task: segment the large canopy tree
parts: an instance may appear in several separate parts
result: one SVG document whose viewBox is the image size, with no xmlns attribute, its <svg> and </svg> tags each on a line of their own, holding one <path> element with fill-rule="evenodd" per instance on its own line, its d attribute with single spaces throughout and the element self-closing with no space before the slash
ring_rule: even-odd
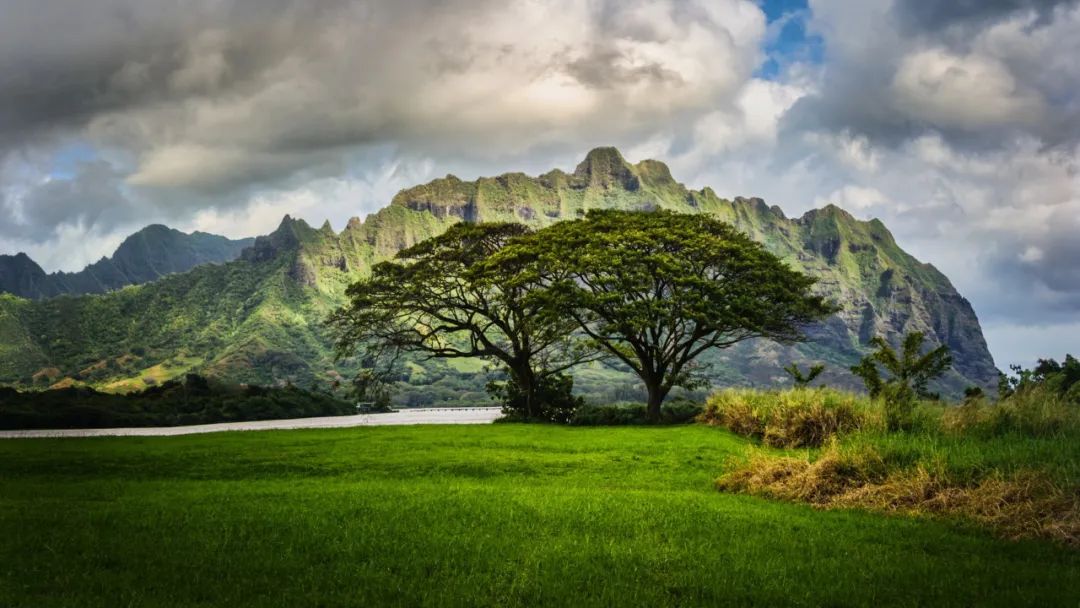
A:
<svg viewBox="0 0 1080 608">
<path fill-rule="evenodd" d="M 504 247 L 510 240 L 530 234 L 530 228 L 514 223 L 460 223 L 443 234 L 401 251 L 394 260 L 377 264 L 369 277 L 348 287 L 349 304 L 336 311 L 328 321 L 338 332 L 337 350 L 340 358 L 360 354 L 378 368 L 369 367 L 360 373 L 361 386 L 377 384 L 403 352 L 418 353 L 427 358 L 482 358 L 503 363 L 527 416 L 539 417 L 543 406 L 536 397 L 542 385 L 589 355 L 572 345 L 571 335 L 577 327 L 575 320 L 551 314 L 539 300 L 526 297 L 537 285 L 517 277 L 517 269 L 511 264 L 488 265 L 483 262 Z"/>
<path fill-rule="evenodd" d="M 787 342 L 804 339 L 801 327 L 837 310 L 810 290 L 815 280 L 795 271 L 732 226 L 704 214 L 679 214 L 665 211 L 643 212 L 596 210 L 583 219 L 558 223 L 515 241 L 487 262 L 526 270 L 515 275 L 522 285 L 544 285 L 545 289 L 532 291 L 532 297 L 543 302 L 543 307 L 573 319 L 594 344 L 630 367 L 643 381 L 648 394 L 648 416 L 654 421 L 660 418 L 662 402 L 674 386 L 694 387 L 701 379 L 695 372 L 695 359 L 708 349 L 724 348 L 755 337 Z"/>
</svg>

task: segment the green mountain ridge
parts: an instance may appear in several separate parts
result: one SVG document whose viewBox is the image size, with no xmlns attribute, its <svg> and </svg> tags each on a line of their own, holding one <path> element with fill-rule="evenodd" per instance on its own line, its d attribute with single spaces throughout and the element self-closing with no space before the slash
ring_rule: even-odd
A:
<svg viewBox="0 0 1080 608">
<path fill-rule="evenodd" d="M 78 272 L 56 272 L 48 274 L 26 254 L 0 255 L 0 291 L 31 299 L 41 299 L 58 296 L 103 293 L 127 286 L 151 282 L 169 274 L 185 272 L 198 265 L 231 261 L 254 242 L 252 238 L 234 240 L 220 236 L 197 231 L 189 234 L 155 223 L 144 228 L 126 238 L 111 257 L 105 257 Z"/>
<path fill-rule="evenodd" d="M 711 213 L 747 232 L 792 266 L 818 277 L 820 289 L 843 305 L 843 311 L 807 331 L 813 340 L 789 347 L 759 340 L 708 356 L 714 384 L 781 385 L 788 380 L 781 367 L 790 362 L 827 362 L 826 383 L 857 388 L 857 380 L 845 369 L 867 351 L 867 341 L 876 334 L 895 340 L 909 331 L 925 331 L 932 342 L 949 344 L 957 363 L 938 388 L 955 395 L 968 385 L 993 386 L 997 373 L 972 307 L 939 271 L 904 252 L 879 220 L 864 222 L 831 205 L 792 219 L 757 198 L 720 199 L 710 188 L 690 190 L 674 180 L 665 164 L 650 159 L 631 165 L 612 147 L 591 151 L 573 173 L 554 170 L 534 178 L 517 172 L 465 182 L 451 175 L 399 192 L 388 206 L 361 221 L 355 218 L 338 234 L 327 223 L 317 229 L 287 215 L 273 234 L 257 238 L 234 262 L 199 267 L 149 283 L 97 296 L 55 298 L 38 302 L 0 295 L 0 381 L 24 386 L 84 382 L 112 390 L 128 390 L 191 370 L 230 381 L 330 386 L 353 373 L 355 362 L 333 362 L 331 337 L 321 321 L 343 301 L 346 286 L 401 249 L 435 235 L 458 221 L 516 221 L 539 227 L 598 208 L 665 209 L 691 213 Z M 403 373 L 398 403 L 407 405 L 484 401 L 482 364 L 475 362 L 409 361 Z M 628 375 L 595 364 L 577 373 L 579 389 L 608 398 L 633 398 L 635 381 Z"/>
</svg>

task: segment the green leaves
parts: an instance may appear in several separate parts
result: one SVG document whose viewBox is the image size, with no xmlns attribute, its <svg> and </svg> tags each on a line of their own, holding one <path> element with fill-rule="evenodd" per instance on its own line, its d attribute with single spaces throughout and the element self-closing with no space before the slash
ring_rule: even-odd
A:
<svg viewBox="0 0 1080 608">
<path fill-rule="evenodd" d="M 807 386 L 821 374 L 826 367 L 822 364 L 817 364 L 812 366 L 805 375 L 793 361 L 791 364 L 783 368 L 793 379 L 796 386 L 801 387 Z"/>
<path fill-rule="evenodd" d="M 942 375 L 953 363 L 953 356 L 944 344 L 922 355 L 922 345 L 927 337 L 920 332 L 914 332 L 904 336 L 900 354 L 894 350 L 887 341 L 879 336 L 869 341 L 877 350 L 865 356 L 859 364 L 851 367 L 852 374 L 863 379 L 870 396 L 875 397 L 886 393 L 891 386 L 901 387 L 904 393 L 909 392 L 924 398 L 935 397 L 928 389 L 930 381 Z M 878 364 L 891 376 L 888 380 L 882 379 Z"/>
<path fill-rule="evenodd" d="M 709 348 L 724 348 L 750 338 L 767 338 L 786 342 L 802 340 L 802 326 L 837 310 L 811 291 L 814 280 L 793 270 L 730 225 L 703 214 L 679 214 L 665 211 L 643 212 L 593 210 L 584 219 L 560 223 L 514 241 L 493 257 L 494 263 L 517 265 L 531 281 L 538 281 L 545 287 L 538 295 L 544 306 L 578 322 L 579 329 L 601 348 L 633 369 L 645 384 L 650 396 L 649 413 L 658 416 L 661 402 L 673 386 L 694 386 L 700 378 L 691 362 Z"/>
<path fill-rule="evenodd" d="M 492 257 L 514 240 L 530 234 L 528 227 L 511 223 L 456 224 L 443 234 L 401 251 L 394 261 L 375 265 L 369 278 L 348 287 L 349 304 L 333 313 L 328 323 L 338 331 L 337 351 L 340 358 L 362 352 L 371 364 L 364 368 L 365 389 L 396 376 L 393 366 L 401 352 L 412 352 L 436 358 L 480 358 L 499 362 L 506 368 L 516 389 L 514 403 L 522 403 L 528 417 L 536 417 L 541 405 L 536 400 L 538 389 L 547 385 L 543 382 L 592 354 L 572 345 L 573 320 L 551 314 L 545 299 L 533 295 L 542 288 L 537 272 L 524 272 L 521 265 L 508 260 L 492 261 Z"/>
</svg>

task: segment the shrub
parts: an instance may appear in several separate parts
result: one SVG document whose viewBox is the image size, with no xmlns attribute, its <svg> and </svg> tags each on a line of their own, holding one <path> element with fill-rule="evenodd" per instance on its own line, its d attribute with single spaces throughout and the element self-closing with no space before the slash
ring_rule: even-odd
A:
<svg viewBox="0 0 1080 608">
<path fill-rule="evenodd" d="M 646 405 L 638 403 L 618 403 L 606 405 L 586 405 L 578 409 L 569 424 L 577 426 L 610 426 L 644 424 L 646 419 Z"/>
<path fill-rule="evenodd" d="M 741 389 L 725 389 L 713 394 L 707 401 L 704 412 L 698 417 L 699 421 L 712 425 L 723 426 L 738 434 L 758 438 L 768 446 L 789 448 L 818 447 L 837 434 L 851 432 L 872 422 L 868 399 L 851 394 L 829 389 L 796 389 L 785 391 L 760 391 Z"/>
<path fill-rule="evenodd" d="M 581 426 L 613 426 L 649 424 L 645 403 L 624 403 L 604 405 L 586 405 L 578 409 L 570 421 L 570 425 Z M 702 404 L 688 399 L 674 399 L 662 405 L 660 424 L 685 424 L 693 421 L 704 412 Z"/>
<path fill-rule="evenodd" d="M 583 398 L 573 395 L 573 377 L 562 374 L 553 374 L 540 378 L 534 396 L 540 403 L 540 421 L 567 423 L 572 420 L 576 411 L 585 404 Z M 502 404 L 505 421 L 528 421 L 525 403 L 525 393 L 511 379 L 503 382 L 490 382 L 487 386 L 488 393 Z"/>
<path fill-rule="evenodd" d="M 885 416 L 886 428 L 890 431 L 909 431 L 913 429 L 915 418 L 916 397 L 915 392 L 911 387 L 900 383 L 891 383 L 883 386 L 880 393 L 880 398 Z"/>
</svg>

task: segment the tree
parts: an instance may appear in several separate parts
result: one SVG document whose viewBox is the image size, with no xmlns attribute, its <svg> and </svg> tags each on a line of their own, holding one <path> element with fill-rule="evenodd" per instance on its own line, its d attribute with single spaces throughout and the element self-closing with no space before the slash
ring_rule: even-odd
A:
<svg viewBox="0 0 1080 608">
<path fill-rule="evenodd" d="M 931 380 L 943 374 L 952 364 L 952 358 L 947 345 L 942 345 L 922 355 L 925 335 L 921 332 L 913 332 L 904 337 L 899 354 L 882 337 L 874 337 L 870 343 L 877 349 L 865 358 L 857 365 L 851 368 L 852 372 L 863 379 L 872 397 L 877 395 L 888 382 L 899 383 L 909 388 L 918 396 L 924 398 L 932 398 L 937 396 L 928 390 L 928 385 Z M 887 381 L 883 380 L 878 370 L 879 364 L 892 376 Z"/>
<path fill-rule="evenodd" d="M 1080 360 L 1067 353 L 1064 362 L 1059 364 L 1055 359 L 1039 359 L 1034 369 L 1027 369 L 1015 364 L 1009 366 L 1014 375 L 1010 376 L 1000 372 L 998 386 L 999 399 L 1005 399 L 1019 392 L 1038 390 L 1046 390 L 1069 401 L 1080 403 Z"/>
<path fill-rule="evenodd" d="M 825 366 L 822 364 L 818 364 L 811 366 L 808 372 L 804 375 L 798 367 L 796 363 L 792 362 L 789 366 L 783 368 L 793 379 L 797 387 L 806 387 L 824 371 Z"/>
<path fill-rule="evenodd" d="M 952 364 L 952 358 L 947 346 L 942 345 L 922 355 L 925 336 L 922 332 L 913 332 L 904 337 L 900 354 L 881 337 L 874 337 L 870 343 L 877 349 L 862 359 L 858 364 L 850 368 L 852 372 L 863 380 L 871 397 L 884 399 L 888 426 L 892 431 L 911 426 L 916 398 L 937 398 L 936 394 L 929 392 L 928 385 L 931 380 L 943 374 Z M 879 369 L 879 365 L 890 375 L 884 379 Z"/>
<path fill-rule="evenodd" d="M 702 379 L 695 361 L 705 350 L 728 347 L 750 338 L 766 338 L 786 342 L 802 340 L 801 327 L 837 310 L 810 291 L 815 280 L 793 270 L 732 226 L 707 215 L 679 214 L 665 211 L 643 212 L 593 210 L 583 219 L 561 222 L 519 240 L 491 258 L 493 263 L 506 263 L 525 270 L 517 276 L 523 283 L 545 286 L 532 294 L 544 307 L 576 322 L 580 330 L 600 349 L 626 364 L 642 379 L 648 393 L 648 419 L 658 422 L 663 401 L 674 386 L 697 387 Z"/>
<path fill-rule="evenodd" d="M 541 417 L 543 404 L 537 399 L 538 387 L 567 387 L 566 381 L 554 382 L 556 376 L 589 355 L 572 344 L 571 335 L 577 324 L 548 313 L 536 300 L 525 297 L 536 286 L 528 281 L 511 280 L 518 271 L 511 264 L 485 264 L 486 260 L 513 239 L 530 234 L 530 228 L 514 223 L 460 223 L 442 234 L 399 252 L 394 260 L 375 265 L 370 277 L 348 287 L 349 304 L 334 312 L 328 323 L 338 331 L 337 354 L 340 359 L 361 353 L 368 364 L 358 377 L 358 387 L 370 394 L 380 395 L 395 374 L 392 367 L 401 353 L 418 353 L 427 358 L 480 358 L 499 362 L 506 367 L 517 403 L 529 418 Z"/>
</svg>

